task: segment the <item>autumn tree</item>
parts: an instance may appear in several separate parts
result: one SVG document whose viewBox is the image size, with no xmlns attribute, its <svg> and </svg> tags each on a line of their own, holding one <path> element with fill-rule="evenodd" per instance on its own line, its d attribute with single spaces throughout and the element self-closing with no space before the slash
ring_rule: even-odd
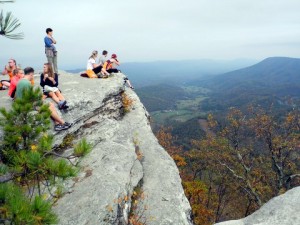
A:
<svg viewBox="0 0 300 225">
<path fill-rule="evenodd" d="M 215 127 L 216 136 L 209 136 L 205 139 L 194 141 L 194 149 L 188 152 L 190 158 L 195 161 L 187 160 L 188 164 L 196 173 L 209 187 L 212 182 L 215 191 L 220 188 L 224 190 L 231 190 L 227 192 L 232 194 L 234 189 L 239 196 L 240 202 L 238 203 L 245 212 L 239 216 L 247 215 L 255 210 L 271 198 L 290 188 L 299 175 L 299 166 L 297 163 L 300 155 L 296 151 L 299 145 L 299 113 L 296 111 L 289 112 L 284 116 L 276 116 L 270 111 L 268 112 L 262 109 L 251 107 L 248 112 L 244 113 L 237 109 L 232 108 L 223 123 L 218 122 L 209 115 L 209 123 Z M 217 197 L 227 198 L 227 193 L 222 197 L 218 193 Z M 227 202 L 227 208 L 237 203 L 232 204 Z M 216 212 L 216 221 L 220 218 Z M 217 204 L 219 209 L 220 204 Z"/>
<path fill-rule="evenodd" d="M 193 216 L 195 224 L 200 225 L 208 225 L 212 224 L 213 220 L 213 212 L 207 207 L 208 201 L 208 190 L 205 184 L 199 179 L 194 179 L 195 177 L 190 174 L 189 168 L 186 167 L 187 163 L 186 162 L 186 156 L 181 146 L 176 146 L 175 144 L 176 138 L 172 136 L 170 127 L 166 128 L 162 127 L 156 134 L 156 136 L 160 144 L 161 144 L 174 160 L 179 168 L 181 177 L 183 181 L 183 187 L 186 195 L 191 205 L 192 209 Z"/>
<path fill-rule="evenodd" d="M 176 141 L 176 138 L 172 136 L 171 132 L 172 128 L 170 127 L 161 127 L 156 134 L 156 136 L 158 140 L 160 145 L 167 151 L 169 155 L 173 158 L 179 168 L 180 167 L 187 165 L 186 164 L 184 157 L 182 155 L 183 153 L 182 146 L 177 146 L 173 143 Z"/>
<path fill-rule="evenodd" d="M 291 188 L 291 182 L 300 177 L 299 163 L 297 164 L 300 158 L 297 149 L 299 148 L 300 140 L 300 124 L 299 111 L 295 110 L 291 111 L 281 118 L 277 118 L 276 116 L 261 109 L 255 109 L 251 108 L 250 110 L 251 114 L 248 123 L 249 128 L 253 130 L 256 138 L 261 141 L 266 152 L 266 157 L 271 164 L 272 171 L 275 175 L 275 187 L 276 195 Z"/>
</svg>

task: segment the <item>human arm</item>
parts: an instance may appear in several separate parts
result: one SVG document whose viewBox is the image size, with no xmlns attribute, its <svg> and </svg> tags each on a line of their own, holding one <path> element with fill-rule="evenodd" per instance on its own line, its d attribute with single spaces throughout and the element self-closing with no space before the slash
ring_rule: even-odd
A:
<svg viewBox="0 0 300 225">
<path fill-rule="evenodd" d="M 100 66 L 100 64 L 93 63 L 92 66 L 93 64 L 93 68 L 96 68 Z"/>
<path fill-rule="evenodd" d="M 57 74 L 54 74 L 55 77 L 53 78 L 54 77 L 49 77 L 48 75 L 47 79 L 53 84 L 51 86 L 49 83 L 49 86 L 57 87 L 58 85 L 58 79 Z"/>
<path fill-rule="evenodd" d="M 40 86 L 44 87 L 45 86 L 45 82 L 44 75 L 43 72 L 40 77 Z"/>
<path fill-rule="evenodd" d="M 53 42 L 52 41 L 47 35 L 44 39 L 45 45 L 47 47 L 51 47 Z"/>
<path fill-rule="evenodd" d="M 58 74 L 55 73 L 55 78 L 54 79 L 56 88 L 58 85 Z"/>
<path fill-rule="evenodd" d="M 51 39 L 54 44 L 56 44 L 57 43 L 55 39 L 51 36 L 49 38 Z"/>
<path fill-rule="evenodd" d="M 120 64 L 120 62 L 116 59 L 114 59 L 114 63 L 119 66 Z"/>
<path fill-rule="evenodd" d="M 7 75 L 8 73 L 7 66 L 5 66 L 2 72 L 2 75 Z"/>
</svg>

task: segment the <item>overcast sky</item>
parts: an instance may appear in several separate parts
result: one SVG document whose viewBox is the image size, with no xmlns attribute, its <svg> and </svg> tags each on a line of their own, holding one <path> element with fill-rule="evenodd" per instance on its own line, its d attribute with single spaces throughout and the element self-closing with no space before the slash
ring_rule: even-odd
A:
<svg viewBox="0 0 300 225">
<path fill-rule="evenodd" d="M 22 67 L 30 65 L 41 68 L 44 61 L 46 61 L 43 39 L 45 35 L 45 29 L 50 26 L 54 31 L 53 36 L 57 40 L 58 60 L 59 69 L 69 69 L 84 68 L 88 57 L 94 49 L 100 52 L 104 49 L 117 54 L 121 62 L 193 59 L 231 59 L 244 58 L 261 59 L 272 56 L 279 56 L 300 57 L 300 0 L 148 0 L 113 0 L 109 1 L 97 0 L 16 0 L 15 3 L 0 4 L 4 12 L 11 11 L 21 21 L 22 25 L 18 30 L 25 32 L 25 37 L 21 42 L 0 37 L 0 66 L 4 65 L 10 57 L 14 57 Z"/>
</svg>

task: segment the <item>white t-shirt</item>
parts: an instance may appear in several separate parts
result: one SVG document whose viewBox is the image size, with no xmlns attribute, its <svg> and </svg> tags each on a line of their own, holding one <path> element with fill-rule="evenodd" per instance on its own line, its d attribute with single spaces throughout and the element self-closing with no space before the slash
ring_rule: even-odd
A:
<svg viewBox="0 0 300 225">
<path fill-rule="evenodd" d="M 87 62 L 87 70 L 91 70 L 94 69 L 93 64 L 97 63 L 96 62 L 94 58 L 90 58 Z"/>
</svg>

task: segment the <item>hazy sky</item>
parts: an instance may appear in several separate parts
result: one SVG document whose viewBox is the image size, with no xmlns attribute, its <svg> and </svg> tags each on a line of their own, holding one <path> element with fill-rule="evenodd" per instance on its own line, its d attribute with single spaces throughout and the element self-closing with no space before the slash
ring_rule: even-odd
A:
<svg viewBox="0 0 300 225">
<path fill-rule="evenodd" d="M 46 28 L 51 27 L 54 31 L 53 37 L 57 40 L 58 60 L 59 69 L 84 68 L 88 57 L 94 49 L 100 51 L 106 49 L 111 53 L 117 53 L 121 62 L 142 61 L 193 59 L 225 59 L 248 58 L 261 59 L 271 56 L 281 56 L 300 57 L 300 0 L 148 0 L 113 0 L 109 1 L 95 0 L 16 0 L 15 3 L 0 4 L 0 6 L 5 12 L 10 11 L 21 21 L 23 25 L 18 29 L 26 34 L 24 40 L 18 41 L 7 39 L 0 36 L 0 67 L 5 64 L 10 57 L 14 57 L 24 67 L 29 65 L 41 67 L 45 59 L 43 40 Z"/>
</svg>

